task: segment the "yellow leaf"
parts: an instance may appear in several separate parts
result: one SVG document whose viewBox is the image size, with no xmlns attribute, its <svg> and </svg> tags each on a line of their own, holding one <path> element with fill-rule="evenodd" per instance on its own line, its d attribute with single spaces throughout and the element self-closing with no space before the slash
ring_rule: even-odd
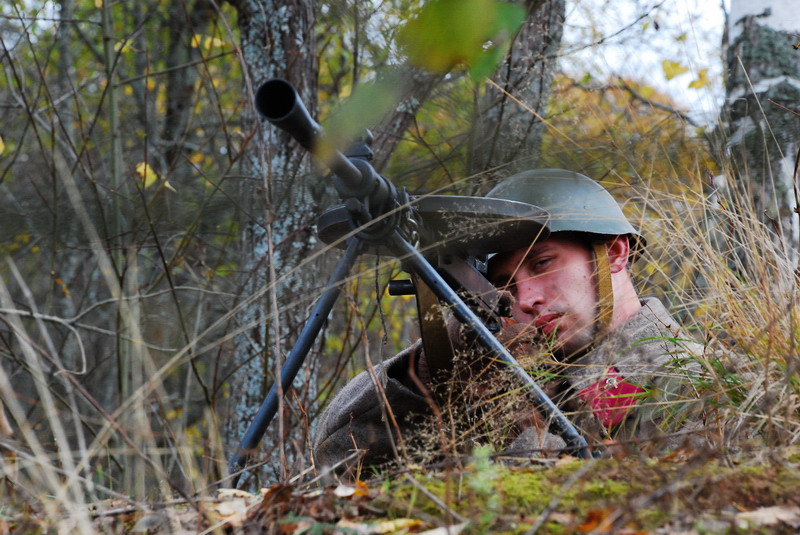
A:
<svg viewBox="0 0 800 535">
<path fill-rule="evenodd" d="M 653 95 L 655 91 L 653 87 L 644 85 L 641 86 L 637 88 L 639 92 L 639 93 L 643 98 L 648 99 Z"/>
<path fill-rule="evenodd" d="M 697 74 L 697 79 L 696 79 L 689 83 L 688 87 L 690 88 L 699 89 L 707 85 L 709 82 L 707 74 L 708 74 L 708 69 L 701 69 Z"/>
<path fill-rule="evenodd" d="M 131 42 L 126 40 L 126 41 L 116 43 L 114 46 L 114 50 L 117 52 L 121 52 L 123 53 L 128 52 L 132 49 Z"/>
<path fill-rule="evenodd" d="M 423 526 L 423 522 L 417 519 L 403 518 L 380 521 L 373 527 L 374 531 L 379 534 L 384 534 L 393 533 L 401 530 L 405 531 Z"/>
<path fill-rule="evenodd" d="M 103 6 L 103 0 L 95 0 L 95 7 L 99 9 L 101 9 Z"/>
<path fill-rule="evenodd" d="M 205 37 L 203 43 L 205 50 L 209 50 L 214 47 L 225 47 L 225 42 L 219 38 L 213 37 Z"/>
<path fill-rule="evenodd" d="M 198 48 L 202 47 L 206 50 L 209 50 L 214 47 L 224 47 L 226 43 L 222 40 L 218 38 L 209 36 L 204 36 L 201 34 L 194 34 L 191 41 L 191 46 L 194 48 Z"/>
<path fill-rule="evenodd" d="M 680 63 L 676 62 L 666 59 L 662 60 L 662 68 L 668 81 L 675 77 L 688 71 L 688 68 L 684 67 Z"/>
<path fill-rule="evenodd" d="M 2 154 L 5 150 L 5 144 L 3 140 L 2 136 L 0 136 L 0 154 Z"/>
<path fill-rule="evenodd" d="M 203 153 L 198 151 L 199 152 L 194 152 L 189 158 L 191 162 L 197 165 L 201 164 L 204 160 L 205 156 Z"/>
<path fill-rule="evenodd" d="M 158 180 L 158 175 L 147 162 L 141 162 L 136 165 L 135 171 L 144 182 L 144 187 L 148 188 Z"/>
</svg>

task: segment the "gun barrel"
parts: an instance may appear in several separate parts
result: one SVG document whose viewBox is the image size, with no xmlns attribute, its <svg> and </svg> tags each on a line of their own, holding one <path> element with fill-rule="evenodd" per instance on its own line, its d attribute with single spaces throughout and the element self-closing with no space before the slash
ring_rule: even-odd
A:
<svg viewBox="0 0 800 535">
<path fill-rule="evenodd" d="M 313 154 L 316 142 L 322 135 L 322 128 L 310 115 L 294 87 L 284 79 L 274 78 L 263 83 L 256 92 L 255 101 L 256 110 L 268 121 L 290 134 L 300 145 Z M 366 175 L 338 150 L 332 150 L 326 156 L 324 162 L 341 181 L 336 187 L 345 197 L 360 194 L 369 194 L 374 188 L 374 183 L 378 179 L 371 167 Z"/>
<path fill-rule="evenodd" d="M 274 125 L 286 131 L 306 149 L 312 152 L 314 141 L 321 132 L 321 126 L 312 119 L 294 87 L 287 81 L 276 78 L 265 82 L 258 88 L 255 98 L 255 106 L 257 111 Z"/>
</svg>

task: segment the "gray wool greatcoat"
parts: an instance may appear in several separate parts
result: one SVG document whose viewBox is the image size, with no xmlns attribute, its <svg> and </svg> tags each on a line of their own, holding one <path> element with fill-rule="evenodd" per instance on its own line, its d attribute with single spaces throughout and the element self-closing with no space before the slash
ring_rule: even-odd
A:
<svg viewBox="0 0 800 535">
<path fill-rule="evenodd" d="M 699 427 L 699 409 L 692 382 L 702 371 L 698 359 L 702 357 L 703 347 L 690 338 L 656 298 L 642 300 L 642 309 L 622 326 L 607 335 L 585 354 L 560 368 L 555 386 L 545 387 L 553 399 L 592 445 L 611 439 L 621 444 L 644 449 L 676 447 Z M 374 368 L 372 376 L 367 370 L 349 382 L 332 401 L 322 416 L 315 442 L 317 466 L 333 466 L 347 459 L 338 469 L 353 467 L 357 459 L 364 466 L 377 465 L 396 459 L 403 446 L 411 443 L 429 451 L 438 447 L 436 440 L 429 440 L 427 446 L 417 439 L 419 428 L 432 419 L 430 399 L 421 394 L 409 373 L 410 355 L 420 347 L 416 344 Z M 518 457 L 531 457 L 554 452 L 564 447 L 563 440 L 540 427 L 533 426 L 509 435 L 502 453 Z"/>
</svg>

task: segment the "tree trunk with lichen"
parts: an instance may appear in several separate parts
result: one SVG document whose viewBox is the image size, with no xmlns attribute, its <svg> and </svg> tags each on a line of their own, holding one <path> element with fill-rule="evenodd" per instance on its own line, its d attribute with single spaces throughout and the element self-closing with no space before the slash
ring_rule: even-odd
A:
<svg viewBox="0 0 800 535">
<path fill-rule="evenodd" d="M 757 213 L 770 227 L 774 228 L 785 245 L 794 250 L 798 249 L 800 233 L 794 209 L 798 205 L 795 182 L 795 174 L 800 138 L 800 119 L 797 108 L 800 97 L 800 51 L 797 47 L 800 30 L 800 0 L 733 0 L 728 18 L 726 100 L 722 120 L 725 130 L 724 150 L 731 160 L 734 175 L 740 186 L 748 188 Z"/>
<path fill-rule="evenodd" d="M 502 176 L 535 166 L 544 126 L 542 119 L 545 114 L 565 17 L 565 0 L 528 0 L 525 4 L 528 14 L 526 21 L 514 40 L 505 62 L 498 69 L 478 101 L 478 111 L 473 129 L 469 167 L 473 173 L 486 172 L 502 165 Z"/>
<path fill-rule="evenodd" d="M 259 85 L 270 78 L 281 77 L 294 85 L 312 116 L 316 114 L 316 88 L 317 70 L 314 37 L 314 5 L 310 0 L 237 0 L 229 2 L 236 8 L 241 36 L 242 59 L 246 67 L 244 95 L 245 121 L 252 133 L 246 157 L 242 164 L 243 190 L 240 199 L 251 218 L 242 228 L 241 288 L 237 329 L 240 333 L 234 344 L 234 371 L 229 388 L 224 441 L 230 455 L 264 399 L 305 315 L 309 303 L 302 297 L 312 294 L 314 272 L 297 266 L 311 251 L 314 241 L 311 231 L 316 210 L 309 183 L 313 178 L 306 152 L 285 133 L 260 120 L 253 109 L 253 95 Z M 269 475 L 281 479 L 289 472 L 310 465 L 302 431 L 307 428 L 300 419 L 308 402 L 314 398 L 314 390 L 300 388 L 285 402 L 263 441 L 270 467 L 276 471 Z M 312 388 L 313 380 L 295 382 Z"/>
</svg>

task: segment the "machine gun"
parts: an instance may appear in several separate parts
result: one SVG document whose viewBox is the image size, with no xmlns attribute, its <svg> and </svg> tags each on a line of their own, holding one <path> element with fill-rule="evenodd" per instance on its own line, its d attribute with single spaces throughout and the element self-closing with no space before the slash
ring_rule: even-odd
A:
<svg viewBox="0 0 800 535">
<path fill-rule="evenodd" d="M 398 189 L 370 165 L 371 151 L 362 149 L 360 154 L 348 157 L 335 150 L 328 150 L 322 163 L 333 173 L 333 183 L 344 203 L 323 213 L 318 222 L 320 240 L 344 246 L 346 250 L 284 364 L 279 381 L 274 384 L 229 462 L 229 471 L 234 486 L 278 409 L 279 393 L 288 390 L 338 297 L 342 283 L 360 254 L 367 251 L 393 255 L 402 261 L 403 269 L 412 275 L 412 280 L 395 284 L 392 293 L 416 293 L 421 316 L 446 307 L 491 358 L 505 365 L 521 384 L 534 405 L 550 423 L 551 430 L 562 437 L 572 453 L 583 458 L 591 457 L 587 443 L 560 410 L 495 337 L 489 328 L 464 301 L 464 297 L 493 314 L 498 314 L 495 288 L 481 274 L 481 259 L 490 253 L 512 250 L 524 245 L 518 240 L 546 234 L 547 212 L 526 203 L 478 197 L 432 196 L 413 197 Z M 283 79 L 272 79 L 261 85 L 256 93 L 255 106 L 259 113 L 273 124 L 286 131 L 306 149 L 314 153 L 323 130 L 310 116 L 293 87 Z M 434 345 L 441 335 L 423 327 L 423 341 L 427 355 L 440 354 Z M 451 363 L 446 358 L 434 360 L 434 370 L 447 368 Z"/>
</svg>

